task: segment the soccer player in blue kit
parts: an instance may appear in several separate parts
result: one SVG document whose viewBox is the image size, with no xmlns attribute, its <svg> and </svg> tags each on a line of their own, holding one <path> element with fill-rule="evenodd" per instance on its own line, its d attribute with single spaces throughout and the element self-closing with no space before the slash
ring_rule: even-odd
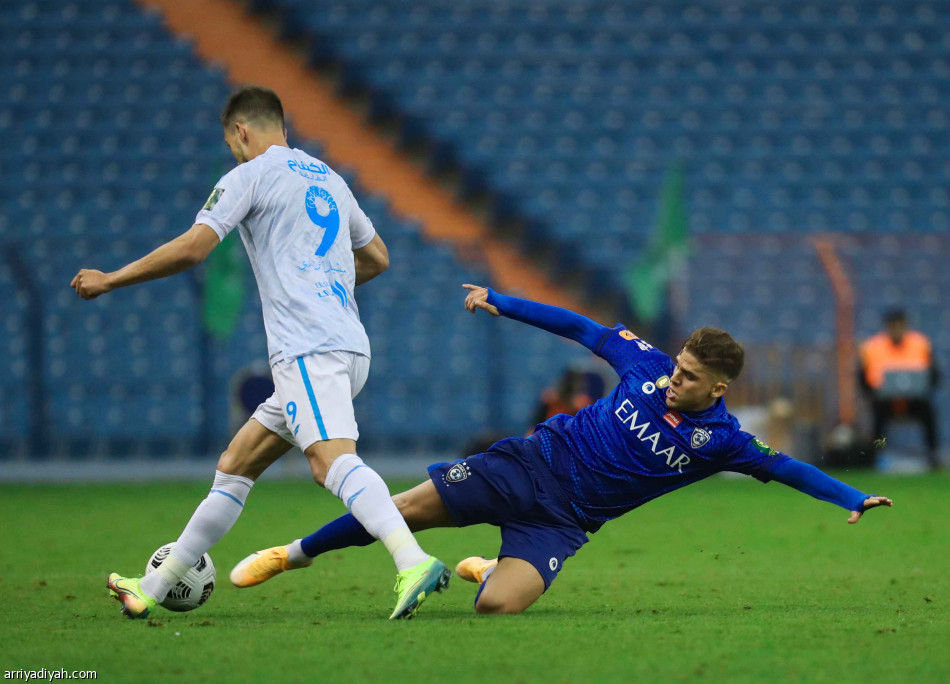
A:
<svg viewBox="0 0 950 684">
<path fill-rule="evenodd" d="M 478 309 L 511 318 L 577 341 L 611 364 L 621 381 L 610 395 L 581 410 L 576 416 L 558 415 L 537 426 L 531 438 L 509 438 L 493 444 L 485 453 L 429 468 L 429 480 L 393 498 L 412 531 L 487 523 L 500 527 L 502 542 L 497 559 L 467 558 L 456 567 L 460 577 L 481 584 L 474 604 L 478 613 L 520 613 L 533 604 L 550 585 L 568 557 L 574 555 L 603 524 L 651 500 L 722 471 L 745 473 L 765 482 L 775 480 L 850 511 L 849 523 L 856 523 L 868 508 L 893 505 L 887 497 L 864 494 L 810 466 L 776 451 L 740 428 L 736 419 L 727 410 L 723 396 L 743 368 L 744 350 L 727 332 L 710 327 L 694 331 L 674 360 L 620 325 L 611 329 L 565 309 L 498 294 L 487 288 L 467 284 L 465 307 L 473 313 Z M 309 558 L 334 549 L 367 545 L 375 541 L 351 515 L 345 515 L 298 542 Z M 240 562 L 231 573 L 232 582 L 241 588 L 260 584 L 289 568 L 265 560 L 274 555 L 263 551 Z"/>
</svg>

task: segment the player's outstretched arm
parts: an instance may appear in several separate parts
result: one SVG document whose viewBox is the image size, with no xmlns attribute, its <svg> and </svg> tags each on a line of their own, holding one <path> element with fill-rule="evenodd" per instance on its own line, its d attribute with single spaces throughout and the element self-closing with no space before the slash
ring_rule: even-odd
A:
<svg viewBox="0 0 950 684">
<path fill-rule="evenodd" d="M 370 242 L 364 246 L 354 250 L 355 274 L 355 284 L 359 285 L 372 279 L 389 268 L 389 256 L 387 247 L 377 233 Z"/>
<path fill-rule="evenodd" d="M 786 458 L 778 462 L 770 474 L 773 479 L 814 497 L 840 506 L 852 514 L 847 521 L 851 524 L 857 523 L 865 511 L 878 506 L 892 506 L 892 500 L 886 497 L 866 494 L 826 474 L 814 466 L 790 458 Z"/>
<path fill-rule="evenodd" d="M 499 315 L 526 323 L 573 340 L 594 351 L 604 333 L 610 329 L 584 316 L 563 308 L 499 294 L 489 288 L 464 283 L 463 287 L 469 291 L 465 301 L 465 308 L 473 313 L 478 309 L 483 309 L 495 316 Z"/>
<path fill-rule="evenodd" d="M 144 257 L 114 272 L 108 273 L 91 269 L 81 269 L 69 284 L 84 299 L 93 299 L 114 289 L 172 275 L 188 269 L 202 262 L 213 249 L 220 243 L 220 239 L 213 229 L 203 224 L 196 224 L 183 234 L 159 247 Z"/>
</svg>

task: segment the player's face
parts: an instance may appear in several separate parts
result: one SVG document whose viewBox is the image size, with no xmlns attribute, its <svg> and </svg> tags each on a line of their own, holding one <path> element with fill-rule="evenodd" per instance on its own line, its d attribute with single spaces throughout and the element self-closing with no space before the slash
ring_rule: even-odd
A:
<svg viewBox="0 0 950 684">
<path fill-rule="evenodd" d="M 727 386 L 719 376 L 702 365 L 691 352 L 684 349 L 676 358 L 676 365 L 666 392 L 666 405 L 670 408 L 680 411 L 700 411 L 710 407 L 724 393 Z"/>
</svg>

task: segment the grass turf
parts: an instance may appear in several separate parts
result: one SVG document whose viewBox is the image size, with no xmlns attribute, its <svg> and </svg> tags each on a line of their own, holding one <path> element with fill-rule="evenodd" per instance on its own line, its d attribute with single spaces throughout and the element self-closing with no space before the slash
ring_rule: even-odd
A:
<svg viewBox="0 0 950 684">
<path fill-rule="evenodd" d="M 252 550 L 290 541 L 342 512 L 342 504 L 310 483 L 264 481 L 254 490 L 236 527 L 212 552 L 219 583 L 207 605 L 191 613 L 177 614 L 157 609 L 149 623 L 124 620 L 103 586 L 108 572 L 140 573 L 151 551 L 175 537 L 207 490 L 207 483 L 73 486 L 1 486 L 0 508 L 4 531 L 0 554 L 0 669 L 93 669 L 102 681 L 454 682 L 749 681 L 950 681 L 950 579 L 946 537 L 950 515 L 944 505 L 950 479 L 947 475 L 895 478 L 852 472 L 842 477 L 862 489 L 894 497 L 895 508 L 870 511 L 857 526 L 846 525 L 847 512 L 774 483 L 764 486 L 751 479 L 713 479 L 667 496 L 607 525 L 567 565 L 548 593 L 523 616 L 480 618 L 471 609 L 476 587 L 455 578 L 449 592 L 431 598 L 414 621 L 389 623 L 394 569 L 381 545 L 327 554 L 310 567 L 245 591 L 231 587 L 226 577 L 232 565 Z M 480 526 L 463 530 L 434 530 L 419 534 L 425 548 L 451 564 L 471 554 L 493 555 L 499 546 L 497 529 Z M 394 492 L 411 483 L 393 483 Z"/>
</svg>

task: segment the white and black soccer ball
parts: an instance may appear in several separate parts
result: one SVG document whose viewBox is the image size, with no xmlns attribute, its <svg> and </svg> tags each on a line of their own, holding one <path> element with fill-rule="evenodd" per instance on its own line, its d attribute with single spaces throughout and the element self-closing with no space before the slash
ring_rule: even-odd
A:
<svg viewBox="0 0 950 684">
<path fill-rule="evenodd" d="M 210 556 L 206 552 L 170 591 L 160 605 L 169 610 L 177 612 L 185 612 L 193 610 L 205 603 L 210 596 L 215 586 L 216 574 L 215 568 Z M 164 545 L 154 552 L 147 563 L 145 571 L 146 575 L 156 570 L 169 555 L 174 547 L 175 541 Z"/>
</svg>

